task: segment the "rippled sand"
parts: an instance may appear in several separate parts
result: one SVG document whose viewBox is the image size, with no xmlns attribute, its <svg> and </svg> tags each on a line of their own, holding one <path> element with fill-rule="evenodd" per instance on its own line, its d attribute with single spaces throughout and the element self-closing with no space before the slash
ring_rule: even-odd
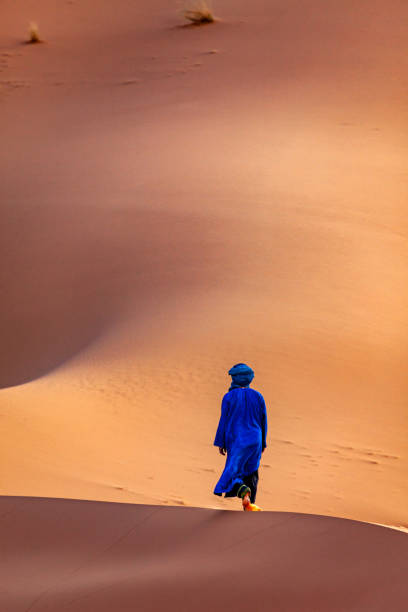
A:
<svg viewBox="0 0 408 612">
<path fill-rule="evenodd" d="M 407 7 L 405 2 L 309 2 L 225 1 L 214 6 L 219 22 L 203 27 L 186 27 L 169 2 L 69 2 L 56 9 L 50 0 L 39 2 L 5 2 L 0 59 L 2 310 L 1 314 L 0 411 L 2 430 L 0 494 L 239 509 L 238 501 L 218 499 L 211 493 L 224 461 L 212 446 L 229 367 L 241 360 L 255 369 L 254 388 L 264 393 L 269 413 L 269 442 L 263 458 L 258 503 L 267 510 L 323 514 L 407 527 L 407 286 Z M 34 19 L 46 43 L 24 46 L 25 28 Z"/>
</svg>

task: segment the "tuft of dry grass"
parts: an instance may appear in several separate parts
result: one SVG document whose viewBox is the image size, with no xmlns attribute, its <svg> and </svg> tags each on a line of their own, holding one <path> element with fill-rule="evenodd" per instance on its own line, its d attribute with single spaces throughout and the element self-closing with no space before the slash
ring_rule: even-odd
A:
<svg viewBox="0 0 408 612">
<path fill-rule="evenodd" d="M 32 44 L 42 42 L 40 36 L 39 37 L 39 32 L 37 24 L 33 22 L 31 22 L 29 26 L 28 35 L 29 33 L 29 38 L 28 43 Z"/>
<path fill-rule="evenodd" d="M 202 24 L 211 23 L 215 21 L 214 15 L 211 9 L 208 5 L 206 0 L 189 0 L 186 1 L 182 10 L 182 13 L 185 18 L 193 24 L 198 25 Z"/>
</svg>

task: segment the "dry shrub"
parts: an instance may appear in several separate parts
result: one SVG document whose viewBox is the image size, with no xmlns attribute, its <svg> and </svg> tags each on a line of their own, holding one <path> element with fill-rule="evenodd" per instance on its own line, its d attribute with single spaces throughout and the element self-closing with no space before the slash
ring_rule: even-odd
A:
<svg viewBox="0 0 408 612">
<path fill-rule="evenodd" d="M 28 42 L 32 44 L 42 42 L 39 35 L 39 32 L 37 24 L 33 22 L 31 22 L 29 26 L 29 30 L 28 31 L 29 35 L 29 39 Z"/>
<path fill-rule="evenodd" d="M 182 12 L 185 18 L 194 24 L 198 25 L 207 23 L 211 23 L 215 21 L 214 15 L 211 9 L 207 4 L 206 0 L 189 0 L 185 2 Z"/>
</svg>

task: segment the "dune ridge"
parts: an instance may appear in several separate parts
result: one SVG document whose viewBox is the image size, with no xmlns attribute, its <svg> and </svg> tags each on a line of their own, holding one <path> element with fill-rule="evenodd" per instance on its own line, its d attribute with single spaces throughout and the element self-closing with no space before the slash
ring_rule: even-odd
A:
<svg viewBox="0 0 408 612">
<path fill-rule="evenodd" d="M 240 605 L 249 598 L 253 609 L 260 611 L 274 609 L 284 612 L 346 612 L 382 612 L 387 609 L 399 612 L 405 611 L 408 588 L 405 577 L 408 560 L 408 539 L 406 535 L 385 528 L 348 520 L 291 513 L 239 513 L 214 510 L 52 499 L 0 497 L 0 514 L 2 582 L 0 589 L 0 601 L 7 612 L 44 612 L 55 609 L 82 612 L 97 609 L 101 612 L 117 608 L 124 612 L 136 609 L 147 610 L 219 610 Z"/>
</svg>

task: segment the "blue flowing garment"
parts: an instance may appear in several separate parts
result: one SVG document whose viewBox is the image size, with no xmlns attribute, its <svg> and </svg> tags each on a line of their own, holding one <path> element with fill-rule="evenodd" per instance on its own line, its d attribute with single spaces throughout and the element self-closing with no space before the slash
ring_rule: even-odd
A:
<svg viewBox="0 0 408 612">
<path fill-rule="evenodd" d="M 214 490 L 214 494 L 219 495 L 230 492 L 237 483 L 242 484 L 243 478 L 255 472 L 259 467 L 262 451 L 266 447 L 267 419 L 265 402 L 263 396 L 257 391 L 248 387 L 235 387 L 223 396 L 221 411 L 221 416 L 213 445 L 226 449 L 227 457 L 224 470 Z"/>
</svg>

